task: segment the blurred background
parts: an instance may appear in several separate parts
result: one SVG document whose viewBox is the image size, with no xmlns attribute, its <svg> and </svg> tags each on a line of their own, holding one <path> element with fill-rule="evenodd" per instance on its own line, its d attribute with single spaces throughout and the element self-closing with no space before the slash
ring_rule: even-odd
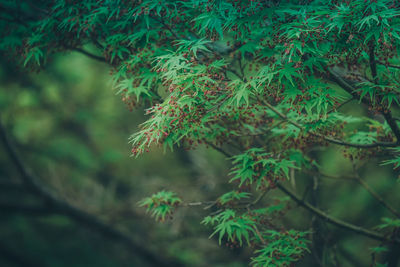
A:
<svg viewBox="0 0 400 267">
<path fill-rule="evenodd" d="M 221 192 L 220 183 L 224 183 L 229 165 L 218 153 L 200 148 L 195 154 L 179 148 L 173 153 L 156 148 L 137 159 L 130 157 L 129 136 L 138 129 L 138 125 L 145 119 L 143 107 L 130 111 L 112 88 L 109 69 L 106 65 L 76 53 L 58 56 L 39 73 L 30 73 L 2 57 L 0 79 L 0 98 L 1 118 L 9 138 L 17 149 L 18 154 L 40 183 L 62 200 L 97 219 L 126 237 L 121 238 L 94 224 L 69 215 L 59 214 L 46 206 L 43 199 L 34 192 L 30 192 L 21 186 L 21 178 L 2 145 L 0 151 L 0 266 L 154 266 L 158 262 L 153 262 L 126 239 L 151 251 L 153 257 L 173 262 L 190 262 L 200 265 L 226 263 L 233 254 L 230 250 L 218 249 L 217 242 L 207 239 L 211 231 L 199 223 L 207 213 L 202 207 L 182 208 L 175 214 L 174 219 L 163 223 L 156 223 L 136 202 L 161 190 L 173 190 L 186 200 L 195 202 L 210 198 L 215 199 Z M 235 255 L 234 261 L 247 262 L 248 258 Z"/>
<path fill-rule="evenodd" d="M 202 218 L 211 212 L 200 206 L 179 208 L 172 219 L 158 224 L 137 204 L 141 199 L 161 190 L 175 191 L 185 202 L 210 201 L 235 187 L 228 184 L 230 163 L 218 152 L 202 147 L 192 152 L 177 148 L 171 152 L 156 148 L 137 159 L 130 157 L 129 137 L 145 119 L 143 107 L 130 111 L 112 87 L 108 66 L 76 52 L 57 56 L 39 73 L 33 73 L 18 67 L 3 55 L 0 59 L 0 117 L 9 138 L 19 156 L 41 186 L 62 203 L 68 203 L 69 207 L 57 206 L 43 193 L 24 187 L 21 175 L 3 144 L 0 144 L 0 266 L 114 266 L 247 266 L 252 253 L 251 249 L 219 247 L 216 238 L 208 238 L 213 230 L 200 224 Z M 381 217 L 391 216 L 367 191 L 353 182 L 331 179 L 320 179 L 318 183 L 318 206 L 333 215 L 355 224 L 372 228 L 381 223 Z M 321 254 L 325 266 L 368 266 L 375 255 L 371 248 L 379 246 L 379 242 L 355 235 L 319 221 L 319 243 L 314 243 L 313 252 Z M 391 166 L 380 166 L 378 162 L 362 161 L 362 178 L 390 203 L 399 208 L 395 200 L 400 188 Z M 315 156 L 325 171 L 338 175 L 352 172 L 347 160 L 343 159 L 343 151 L 336 148 L 315 151 Z M 310 228 L 311 214 L 291 203 L 288 213 L 279 220 L 283 225 L 303 230 Z M 296 183 L 289 186 L 300 195 L 316 182 L 313 177 L 296 176 Z M 312 253 L 302 261 L 298 266 L 317 266 Z M 261 206 L 275 201 L 279 194 L 275 191 L 263 200 Z M 361 113 L 365 111 L 352 110 Z"/>
</svg>

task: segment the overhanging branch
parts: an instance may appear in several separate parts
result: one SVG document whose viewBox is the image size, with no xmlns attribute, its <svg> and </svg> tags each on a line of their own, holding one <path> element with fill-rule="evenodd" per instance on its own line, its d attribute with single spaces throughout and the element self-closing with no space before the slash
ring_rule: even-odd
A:
<svg viewBox="0 0 400 267">
<path fill-rule="evenodd" d="M 347 92 L 355 99 L 358 99 L 359 97 L 356 92 L 356 88 L 350 83 L 347 81 L 338 73 L 331 68 L 327 68 L 328 72 L 330 76 L 329 78 L 334 82 L 344 89 Z M 382 109 L 381 113 L 384 117 L 392 131 L 396 137 L 396 142 L 388 146 L 398 146 L 400 143 L 400 129 L 392 115 L 390 110 L 386 110 Z M 364 96 L 361 100 L 363 103 L 369 106 L 371 105 L 370 101 L 366 98 Z"/>
<path fill-rule="evenodd" d="M 330 215 L 318 209 L 300 198 L 280 184 L 278 182 L 277 187 L 287 195 L 299 205 L 303 207 L 311 212 L 316 215 L 330 223 L 340 227 L 373 239 L 385 242 L 400 244 L 400 239 L 391 239 L 377 232 L 373 231 L 351 224 L 330 216 Z"/>
<path fill-rule="evenodd" d="M 69 47 L 67 48 L 73 51 L 75 51 L 84 55 L 95 60 L 105 63 L 107 63 L 106 59 L 103 57 L 95 55 L 81 48 L 71 47 Z"/>
<path fill-rule="evenodd" d="M 400 244 L 400 239 L 391 239 L 377 232 L 369 230 L 359 226 L 354 225 L 333 217 L 298 197 L 293 193 L 288 190 L 278 182 L 276 186 L 298 204 L 318 216 L 330 223 L 337 226 L 351 231 L 370 238 L 381 241 L 393 243 Z M 225 155 L 229 155 L 230 154 L 220 149 L 216 151 L 218 151 Z"/>
<path fill-rule="evenodd" d="M 319 137 L 328 142 L 331 143 L 339 145 L 344 146 L 359 148 L 365 148 L 384 147 L 396 147 L 398 143 L 386 142 L 377 142 L 369 144 L 359 144 L 351 143 L 336 139 L 313 131 L 308 132 L 315 136 Z M 267 102 L 262 100 L 263 104 L 265 105 L 281 118 L 289 123 L 302 130 L 306 129 L 305 128 L 305 127 L 296 122 L 289 119 L 286 115 L 281 112 L 276 108 L 269 103 Z"/>
</svg>

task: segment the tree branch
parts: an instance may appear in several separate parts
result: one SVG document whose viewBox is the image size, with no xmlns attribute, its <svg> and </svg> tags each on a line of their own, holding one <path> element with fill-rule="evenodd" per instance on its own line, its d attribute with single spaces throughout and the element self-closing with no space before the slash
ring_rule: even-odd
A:
<svg viewBox="0 0 400 267">
<path fill-rule="evenodd" d="M 104 63 L 108 63 L 104 57 L 98 56 L 86 51 L 87 50 L 85 50 L 81 48 L 72 47 L 68 47 L 69 50 L 70 48 L 70 50 L 78 52 L 88 57 L 93 59 Z"/>
<path fill-rule="evenodd" d="M 399 218 L 400 218 L 400 213 L 395 210 L 394 208 L 384 201 L 384 199 L 379 195 L 362 179 L 361 178 L 358 173 L 354 162 L 352 160 L 353 170 L 355 177 L 354 177 L 357 182 L 374 198 L 383 206 L 387 209 L 394 215 Z"/>
<path fill-rule="evenodd" d="M 396 139 L 397 139 L 395 143 L 383 143 L 386 145 L 377 145 L 379 146 L 390 147 L 394 147 L 399 145 L 400 143 L 400 130 L 395 120 L 392 116 L 390 110 L 384 110 L 380 112 L 384 117 L 392 131 L 396 137 Z M 354 99 L 358 99 L 359 98 L 356 92 L 354 87 L 350 83 L 343 79 L 340 75 L 330 68 L 328 68 L 328 72 L 330 75 L 331 80 L 338 84 L 340 86 L 351 95 L 352 95 Z M 363 103 L 369 106 L 371 105 L 370 101 L 366 98 L 364 96 L 361 100 Z"/>
<path fill-rule="evenodd" d="M 321 138 L 330 143 L 336 144 L 338 145 L 351 147 L 360 148 L 364 148 L 385 147 L 396 147 L 398 143 L 384 142 L 377 142 L 370 144 L 356 144 L 347 142 L 340 140 L 335 139 L 331 137 L 326 136 L 322 134 L 316 133 L 318 132 L 309 131 L 309 133 L 313 135 Z M 273 106 L 267 102 L 262 100 L 263 104 L 265 105 L 280 117 L 284 120 L 302 130 L 306 129 L 305 128 L 305 127 L 296 122 L 291 120 L 277 109 Z"/>
<path fill-rule="evenodd" d="M 281 191 L 290 197 L 299 205 L 301 206 L 330 223 L 337 226 L 351 231 L 371 238 L 377 240 L 385 242 L 400 244 L 400 239 L 391 239 L 377 232 L 366 229 L 352 224 L 348 223 L 336 218 L 332 217 L 323 211 L 316 208 L 307 202 L 302 200 L 279 183 L 278 182 L 277 186 Z"/>
<path fill-rule="evenodd" d="M 377 240 L 385 242 L 400 244 L 400 239 L 392 239 L 388 238 L 381 234 L 377 232 L 366 229 L 352 224 L 348 223 L 336 218 L 332 217 L 323 211 L 318 209 L 307 202 L 298 197 L 293 193 L 288 190 L 283 186 L 277 182 L 276 186 L 283 192 L 295 201 L 296 203 L 305 208 L 314 214 L 324 219 L 328 222 L 339 227 L 349 230 L 354 232 L 371 238 Z M 226 152 L 223 152 L 219 149 L 217 150 L 225 155 Z"/>
<path fill-rule="evenodd" d="M 218 151 L 224 155 L 229 158 L 233 156 L 231 155 L 227 152 L 221 148 L 220 148 L 213 144 L 209 142 L 205 141 L 206 144 L 214 149 Z"/>
<path fill-rule="evenodd" d="M 363 180 L 361 178 L 358 174 L 359 173 L 355 172 L 355 176 L 336 176 L 327 174 L 320 171 L 316 172 L 323 177 L 329 178 L 331 179 L 344 180 L 353 181 L 357 182 L 373 197 L 383 206 L 391 212 L 395 216 L 400 218 L 400 213 L 390 205 L 377 193 Z M 316 173 L 309 171 L 303 171 L 306 173 L 312 174 L 316 174 Z"/>
<path fill-rule="evenodd" d="M 387 67 L 393 68 L 400 69 L 400 66 L 396 65 L 389 64 L 381 61 L 376 61 L 378 64 L 383 65 Z"/>
<path fill-rule="evenodd" d="M 398 145 L 399 143 L 400 145 L 400 130 L 396 122 L 393 118 L 391 113 L 390 110 L 383 110 L 385 111 L 381 112 L 396 137 Z M 377 69 L 376 65 L 375 52 L 375 46 L 373 42 L 372 41 L 369 47 L 369 58 L 371 71 L 373 80 L 376 85 L 378 82 Z"/>
<path fill-rule="evenodd" d="M 329 114 L 337 110 L 347 104 L 354 100 L 354 98 L 350 97 L 352 98 L 350 98 L 347 100 L 341 103 L 337 106 L 333 108 L 327 112 Z"/>
<path fill-rule="evenodd" d="M 356 180 L 365 190 L 369 192 L 371 196 L 375 198 L 380 204 L 386 208 L 394 215 L 399 218 L 400 218 L 400 213 L 391 206 L 386 202 L 384 201 L 382 197 L 375 192 L 364 180 L 357 176 L 356 179 Z"/>
</svg>

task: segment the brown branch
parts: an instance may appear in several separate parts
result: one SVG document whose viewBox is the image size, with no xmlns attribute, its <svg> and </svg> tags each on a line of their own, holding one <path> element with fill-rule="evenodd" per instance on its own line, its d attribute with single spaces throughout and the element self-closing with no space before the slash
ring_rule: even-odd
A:
<svg viewBox="0 0 400 267">
<path fill-rule="evenodd" d="M 47 207 L 51 208 L 54 212 L 65 215 L 79 223 L 85 225 L 91 229 L 94 229 L 106 236 L 119 241 L 137 253 L 142 259 L 155 266 L 182 266 L 179 262 L 172 261 L 166 258 L 161 259 L 160 256 L 143 247 L 143 245 L 138 243 L 122 232 L 108 225 L 97 218 L 81 210 L 58 198 L 40 184 L 39 180 L 32 174 L 28 170 L 18 155 L 7 136 L 6 132 L 2 124 L 0 122 L 0 139 L 4 146 L 5 150 L 11 161 L 15 166 L 26 186 L 34 192 L 44 200 L 46 201 Z"/>
<path fill-rule="evenodd" d="M 156 21 L 163 25 L 165 28 L 166 29 L 172 34 L 175 39 L 181 39 L 173 30 L 170 26 L 166 24 L 162 18 L 161 16 L 159 20 L 157 17 L 153 16 L 150 17 L 152 18 Z"/>
<path fill-rule="evenodd" d="M 336 176 L 327 174 L 320 171 L 316 172 L 308 171 L 303 171 L 306 173 L 312 174 L 316 174 L 316 173 L 322 176 L 330 179 L 345 180 L 358 182 L 369 194 L 373 197 L 383 206 L 391 212 L 395 216 L 400 218 L 400 213 L 394 208 L 389 204 L 377 193 L 363 180 L 359 176 L 355 171 L 356 175 L 354 176 Z"/>
<path fill-rule="evenodd" d="M 337 226 L 351 231 L 370 238 L 381 241 L 386 242 L 400 244 L 400 239 L 391 239 L 377 232 L 360 227 L 330 216 L 330 215 L 319 209 L 318 209 L 300 198 L 280 184 L 278 182 L 277 186 L 281 191 L 290 197 L 299 205 L 303 207 L 311 212 L 316 215 L 330 223 Z"/>
<path fill-rule="evenodd" d="M 390 110 L 383 110 L 385 111 L 381 112 L 388 124 L 392 131 L 396 137 L 398 145 L 399 143 L 400 145 L 400 130 L 397 123 L 396 122 L 393 118 L 391 113 Z M 376 85 L 378 83 L 378 79 L 376 63 L 375 54 L 375 46 L 373 42 L 372 41 L 369 47 L 369 58 L 371 71 L 373 80 Z"/>
<path fill-rule="evenodd" d="M 395 143 L 389 142 L 377 142 L 370 144 L 356 144 L 347 142 L 330 137 L 324 135 L 316 132 L 310 131 L 308 132 L 313 135 L 321 138 L 330 143 L 336 144 L 338 145 L 352 147 L 359 148 L 363 148 L 384 147 L 395 147 L 399 144 Z M 296 122 L 291 120 L 285 115 L 269 103 L 265 101 L 262 100 L 263 104 L 265 105 L 280 117 L 284 120 L 302 130 L 306 129 L 305 128 L 305 127 Z"/>
<path fill-rule="evenodd" d="M 400 66 L 396 65 L 394 65 L 380 61 L 376 61 L 378 64 L 383 65 L 387 67 L 393 68 L 400 69 Z"/>
<path fill-rule="evenodd" d="M 388 147 L 394 147 L 399 145 L 400 143 L 400 130 L 395 120 L 392 116 L 390 110 L 384 110 L 380 112 L 384 117 L 392 131 L 396 137 L 396 139 L 397 139 L 395 143 L 380 143 L 381 144 L 379 145 L 375 145 L 375 147 L 377 146 Z M 352 95 L 354 99 L 358 99 L 359 97 L 356 92 L 355 87 L 341 77 L 340 75 L 330 68 L 327 68 L 328 72 L 330 75 L 330 79 L 334 82 L 340 86 L 351 95 Z M 371 104 L 368 98 L 363 97 L 361 100 L 366 105 L 370 106 Z M 366 148 L 371 147 L 370 145 Z M 375 143 L 375 144 L 379 144 L 379 143 Z"/>
<path fill-rule="evenodd" d="M 400 213 L 395 210 L 394 208 L 384 201 L 384 199 L 371 188 L 359 175 L 357 171 L 356 166 L 354 162 L 352 162 L 353 164 L 353 170 L 355 177 L 354 177 L 357 182 L 374 198 L 383 206 L 387 209 L 393 214 L 397 217 L 400 218 Z"/>
<path fill-rule="evenodd" d="M 248 206 L 248 207 L 257 205 L 265 196 L 269 191 L 271 189 L 269 188 L 267 189 L 260 194 L 254 201 L 249 203 Z"/>
<path fill-rule="evenodd" d="M 255 223 L 253 226 L 253 227 L 256 233 L 256 234 L 260 240 L 264 245 L 267 245 L 267 243 L 264 238 L 263 238 L 261 233 L 259 231 L 257 226 L 256 225 Z M 251 213 L 251 211 L 248 205 L 247 208 L 248 213 Z"/>
<path fill-rule="evenodd" d="M 356 179 L 352 176 L 336 176 L 320 172 L 321 171 L 316 172 L 308 170 L 302 170 L 302 172 L 312 175 L 320 175 L 321 177 L 330 178 L 328 179 L 343 180 L 353 181 Z"/>
<path fill-rule="evenodd" d="M 318 209 L 307 202 L 298 197 L 294 194 L 285 188 L 285 187 L 278 183 L 276 186 L 283 192 L 294 200 L 298 205 L 302 206 L 314 214 L 320 217 L 330 223 L 337 226 L 371 238 L 380 241 L 393 243 L 400 244 L 400 239 L 392 239 L 388 238 L 381 234 L 377 232 L 366 229 L 352 224 L 348 223 L 336 218 L 332 217 L 323 211 Z M 219 150 L 221 153 L 224 153 Z"/>
<path fill-rule="evenodd" d="M 229 158 L 233 156 L 231 155 L 227 152 L 221 148 L 209 142 L 205 141 L 206 144 L 214 149 L 218 151 L 224 155 Z"/>
<path fill-rule="evenodd" d="M 400 213 L 386 202 L 385 202 L 383 198 L 374 191 L 364 180 L 359 177 L 357 177 L 356 180 L 365 190 L 369 192 L 371 196 L 375 198 L 378 202 L 386 208 L 393 214 L 397 217 L 400 218 Z"/>
<path fill-rule="evenodd" d="M 349 98 L 349 99 L 341 103 L 337 106 L 333 108 L 329 111 L 327 113 L 329 114 L 337 110 L 347 104 L 354 100 L 354 98 Z"/>
<path fill-rule="evenodd" d="M 235 69 L 229 68 L 223 68 L 232 73 L 239 78 L 239 79 L 244 80 L 244 77 L 239 74 Z"/>
<path fill-rule="evenodd" d="M 186 206 L 204 206 L 208 207 L 210 205 L 214 205 L 218 202 L 216 201 L 200 201 L 196 202 L 191 202 L 185 203 L 185 202 L 179 205 Z"/>
<path fill-rule="evenodd" d="M 68 47 L 69 50 L 70 48 L 70 50 L 78 52 L 88 57 L 93 59 L 104 63 L 108 63 L 104 57 L 99 56 L 92 54 L 81 48 L 72 47 Z"/>
</svg>

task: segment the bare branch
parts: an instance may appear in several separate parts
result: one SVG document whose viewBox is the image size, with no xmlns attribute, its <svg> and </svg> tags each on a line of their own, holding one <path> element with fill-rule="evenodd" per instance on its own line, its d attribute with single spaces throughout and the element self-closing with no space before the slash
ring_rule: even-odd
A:
<svg viewBox="0 0 400 267">
<path fill-rule="evenodd" d="M 337 226 L 351 231 L 373 239 L 385 242 L 400 244 L 400 239 L 391 239 L 377 232 L 370 230 L 348 223 L 336 218 L 332 217 L 323 211 L 318 209 L 300 198 L 280 184 L 278 182 L 277 186 L 280 190 L 290 197 L 299 205 L 305 208 L 314 214 L 320 217 L 328 222 Z"/>
<path fill-rule="evenodd" d="M 216 150 L 223 154 L 227 157 L 229 158 L 233 156 L 221 148 L 209 142 L 205 141 L 206 144 Z"/>
<path fill-rule="evenodd" d="M 374 191 L 361 177 L 357 176 L 356 180 L 365 190 L 369 192 L 371 196 L 372 196 L 382 205 L 386 208 L 393 214 L 397 217 L 400 218 L 400 213 L 390 205 L 386 202 L 385 202 L 383 198 Z"/>
<path fill-rule="evenodd" d="M 318 170 L 318 174 L 322 176 L 330 179 L 345 180 L 358 182 L 369 194 L 373 197 L 383 206 L 388 209 L 391 213 L 397 217 L 400 217 L 400 213 L 394 208 L 389 204 L 377 193 L 362 179 L 361 178 L 355 170 L 355 176 L 336 176 L 324 173 Z M 316 173 L 309 171 L 304 171 L 304 172 L 312 174 L 316 174 Z"/>
<path fill-rule="evenodd" d="M 384 201 L 384 199 L 379 195 L 362 179 L 361 178 L 358 173 L 354 161 L 353 164 L 353 170 L 355 177 L 354 177 L 357 182 L 367 191 L 368 191 L 370 195 L 376 199 L 379 203 L 387 209 L 393 214 L 397 217 L 400 218 L 400 213 L 390 205 Z"/>
<path fill-rule="evenodd" d="M 73 47 L 71 47 L 67 48 L 73 51 L 75 51 L 87 56 L 88 57 L 101 62 L 106 63 L 107 63 L 106 59 L 103 57 L 95 55 L 81 48 Z"/>
</svg>

